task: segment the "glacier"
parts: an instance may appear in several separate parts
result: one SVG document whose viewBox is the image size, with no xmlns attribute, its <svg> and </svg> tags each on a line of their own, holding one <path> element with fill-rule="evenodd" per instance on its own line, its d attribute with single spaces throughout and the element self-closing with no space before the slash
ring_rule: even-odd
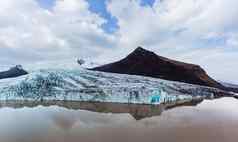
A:
<svg viewBox="0 0 238 142">
<path fill-rule="evenodd" d="M 179 82 L 169 81 L 147 77 L 132 75 L 98 72 L 80 68 L 75 69 L 43 69 L 35 70 L 26 75 L 20 77 L 0 80 L 0 101 L 18 100 L 23 101 L 43 101 L 47 100 L 68 101 L 79 101 L 102 102 L 124 103 L 145 104 L 154 104 L 169 103 L 190 101 L 194 99 L 209 98 L 213 98 L 217 89 L 197 85 L 193 85 Z"/>
</svg>

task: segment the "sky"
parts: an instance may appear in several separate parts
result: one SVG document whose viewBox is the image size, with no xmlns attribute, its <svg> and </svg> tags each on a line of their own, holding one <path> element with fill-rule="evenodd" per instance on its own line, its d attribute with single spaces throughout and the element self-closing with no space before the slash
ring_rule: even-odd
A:
<svg viewBox="0 0 238 142">
<path fill-rule="evenodd" d="M 100 0 L 10 0 L 6 1 L 0 1 L 0 66 L 17 64 L 28 65 L 36 65 L 39 63 L 55 62 L 62 63 L 66 60 L 74 62 L 78 58 L 82 58 L 95 61 L 102 64 L 118 60 L 124 57 L 137 47 L 141 46 L 158 54 L 163 56 L 181 61 L 197 64 L 204 68 L 208 74 L 218 80 L 238 83 L 238 74 L 237 76 L 238 65 L 238 0 L 232 0 L 192 0 Z"/>
</svg>

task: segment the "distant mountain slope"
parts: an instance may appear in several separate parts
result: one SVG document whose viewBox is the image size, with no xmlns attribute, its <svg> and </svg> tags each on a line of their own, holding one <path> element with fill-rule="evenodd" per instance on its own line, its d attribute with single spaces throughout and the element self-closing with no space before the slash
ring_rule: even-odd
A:
<svg viewBox="0 0 238 142">
<path fill-rule="evenodd" d="M 225 82 L 219 81 L 221 84 L 227 87 L 234 88 L 238 89 L 238 85 L 236 84 L 229 83 Z"/>
<path fill-rule="evenodd" d="M 222 82 L 220 81 L 221 84 L 226 87 L 226 90 L 238 93 L 238 85 L 230 83 Z"/>
<path fill-rule="evenodd" d="M 173 60 L 163 57 L 159 56 L 152 52 L 144 49 L 140 47 L 139 47 L 135 50 L 125 58 L 117 62 L 97 67 L 92 69 L 93 70 L 107 72 L 126 74 L 138 75 L 147 76 L 164 79 L 174 81 L 184 82 L 187 83 L 213 87 L 226 90 L 226 87 L 216 81 L 207 75 L 207 73 L 200 66 L 192 64 L 185 63 Z"/>
<path fill-rule="evenodd" d="M 21 65 L 17 65 L 17 66 L 10 68 L 9 70 L 0 72 L 0 79 L 10 78 L 17 77 L 19 76 L 28 74 L 28 72 L 23 69 Z"/>
</svg>

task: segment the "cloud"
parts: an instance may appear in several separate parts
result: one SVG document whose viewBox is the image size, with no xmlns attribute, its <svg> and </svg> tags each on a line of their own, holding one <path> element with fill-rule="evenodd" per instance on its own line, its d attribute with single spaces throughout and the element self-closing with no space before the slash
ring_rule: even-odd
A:
<svg viewBox="0 0 238 142">
<path fill-rule="evenodd" d="M 58 0 L 53 7 L 49 10 L 40 7 L 37 1 L 33 0 L 24 0 L 20 1 L 16 0 L 0 1 L 1 8 L 0 11 L 0 51 L 2 51 L 0 54 L 1 58 L 0 59 L 1 64 L 31 63 L 33 62 L 45 60 L 58 60 L 66 58 L 71 58 L 93 56 L 98 55 L 109 47 L 112 47 L 115 42 L 115 37 L 106 33 L 101 29 L 101 25 L 106 21 L 98 15 L 89 11 L 88 9 L 89 5 L 85 0 L 70 0 L 64 1 Z"/>
<path fill-rule="evenodd" d="M 152 7 L 146 6 L 147 7 L 141 5 L 139 0 L 124 1 L 116 0 L 112 0 L 108 2 L 107 9 L 112 15 L 118 19 L 118 24 L 120 28 L 117 32 L 120 36 L 120 43 L 122 47 L 127 48 L 123 50 L 126 52 L 133 50 L 136 46 L 141 45 L 161 55 L 176 59 L 201 65 L 203 67 L 207 70 L 209 74 L 217 79 L 223 80 L 234 81 L 238 80 L 236 77 L 236 72 L 238 64 L 237 60 L 238 60 L 237 36 L 238 30 L 238 8 L 237 10 L 238 1 L 234 0 L 223 1 L 219 0 L 212 0 L 208 2 L 207 0 L 156 0 Z"/>
<path fill-rule="evenodd" d="M 107 62 L 118 60 L 126 55 L 139 45 L 154 51 L 160 55 L 179 60 L 198 64 L 205 68 L 209 74 L 217 79 L 238 82 L 236 70 L 238 69 L 238 15 L 237 0 L 210 0 L 209 2 L 206 0 L 155 0 L 154 4 L 149 6 L 141 4 L 141 0 L 107 0 L 106 7 L 109 14 L 117 21 L 118 29 L 112 33 L 105 32 L 102 28 L 108 21 L 97 13 L 90 11 L 89 4 L 87 0 L 57 0 L 50 9 L 43 9 L 36 0 L 9 0 L 7 1 L 0 1 L 0 64 L 22 64 L 42 62 L 46 61 L 61 62 L 66 59 L 71 61 L 78 57 L 91 57 L 98 61 Z"/>
<path fill-rule="evenodd" d="M 118 23 L 120 27 L 119 34 L 121 34 L 122 42 L 139 44 L 137 43 L 156 44 L 160 42 L 165 42 L 170 39 L 175 37 L 180 39 L 187 38 L 191 39 L 193 42 L 197 40 L 202 40 L 209 35 L 213 34 L 214 35 L 225 34 L 236 29 L 237 33 L 238 18 L 237 14 L 238 10 L 236 6 L 238 3 L 236 0 L 220 1 L 222 0 L 211 0 L 208 5 L 207 0 L 167 0 L 163 1 L 157 0 L 151 9 L 151 7 L 145 7 L 141 6 L 139 0 L 134 0 L 121 2 L 120 0 L 113 0 L 108 3 L 108 11 L 114 16 L 118 19 Z"/>
</svg>

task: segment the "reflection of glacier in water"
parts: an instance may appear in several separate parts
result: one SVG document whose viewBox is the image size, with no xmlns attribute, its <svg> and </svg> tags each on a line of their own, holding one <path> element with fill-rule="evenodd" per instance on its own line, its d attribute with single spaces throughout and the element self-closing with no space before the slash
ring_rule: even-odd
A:
<svg viewBox="0 0 238 142">
<path fill-rule="evenodd" d="M 120 113 L 118 114 L 124 113 L 128 113 L 133 116 L 136 120 L 139 120 L 150 117 L 157 116 L 161 115 L 163 111 L 176 107 L 183 106 L 195 106 L 203 101 L 202 99 L 198 100 L 194 100 L 177 106 L 173 104 L 166 104 L 152 105 L 132 104 L 113 103 L 97 102 L 88 102 L 68 101 L 42 101 L 44 102 L 36 101 L 0 101 L 0 108 L 4 108 L 8 107 L 13 108 L 25 108 L 23 107 L 34 108 L 40 106 L 48 107 L 53 106 L 57 106 L 65 108 L 72 110 L 86 110 L 94 112 L 105 113 Z"/>
<path fill-rule="evenodd" d="M 91 71 L 83 69 L 76 69 L 72 70 L 41 70 L 33 72 L 28 75 L 13 79 L 0 80 L 0 100 L 28 100 L 41 101 L 46 100 L 81 101 L 104 102 L 128 103 L 147 104 L 158 104 L 170 102 L 185 102 L 193 99 L 213 96 L 213 89 L 196 85 L 191 85 L 183 83 L 174 82 L 146 77 L 127 75 L 123 75 Z"/>
<path fill-rule="evenodd" d="M 0 109 L 0 141 L 3 142 L 78 142 L 88 142 L 153 142 L 157 140 L 164 142 L 209 142 L 213 141 L 218 142 L 237 142 L 237 136 L 238 126 L 237 122 L 238 118 L 238 104 L 236 99 L 232 98 L 220 98 L 222 99 L 208 100 L 204 101 L 195 107 L 185 106 L 187 107 L 179 107 L 165 111 L 159 116 L 154 115 L 154 111 L 159 112 L 160 105 L 148 105 L 151 109 L 143 105 L 137 105 L 139 110 L 132 106 L 135 104 L 117 104 L 120 106 L 108 106 L 101 103 L 80 104 L 82 109 L 74 110 L 56 106 L 44 107 L 46 106 L 15 108 L 17 109 L 6 107 Z M 69 102 L 68 107 L 77 108 L 78 102 L 74 102 L 76 106 L 71 106 L 72 102 Z M 102 113 L 93 112 L 84 110 L 83 108 L 91 109 Z M 126 112 L 133 114 L 134 118 Z M 148 115 L 153 113 L 153 118 Z M 64 101 L 59 101 L 57 103 L 61 103 Z M 148 117 L 144 117 L 146 113 Z M 124 107 L 119 107 L 123 105 Z"/>
</svg>

